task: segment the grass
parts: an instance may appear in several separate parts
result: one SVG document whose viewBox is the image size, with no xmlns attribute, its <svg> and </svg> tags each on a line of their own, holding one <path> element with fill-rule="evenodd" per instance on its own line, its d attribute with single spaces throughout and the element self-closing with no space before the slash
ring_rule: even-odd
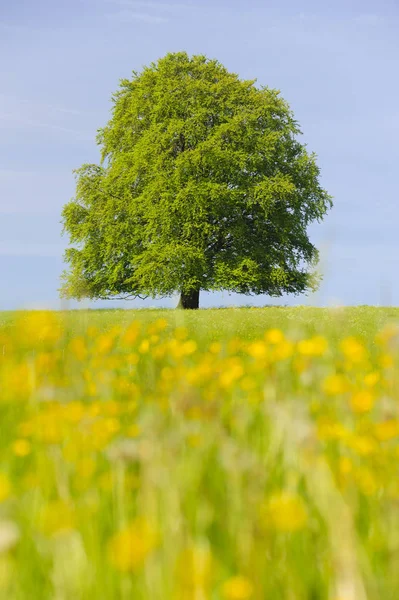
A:
<svg viewBox="0 0 399 600">
<path fill-rule="evenodd" d="M 40 600 L 88 599 L 191 600 L 330 600 L 396 599 L 399 586 L 399 484 L 397 464 L 399 453 L 399 391 L 397 309 L 362 307 L 344 309 L 272 308 L 259 309 L 213 309 L 198 311 L 136 311 L 0 312 L 0 598 Z"/>
</svg>

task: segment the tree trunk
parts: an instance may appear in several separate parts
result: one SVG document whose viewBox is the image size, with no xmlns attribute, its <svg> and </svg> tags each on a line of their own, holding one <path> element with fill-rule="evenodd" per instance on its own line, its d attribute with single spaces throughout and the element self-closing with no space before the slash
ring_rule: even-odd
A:
<svg viewBox="0 0 399 600">
<path fill-rule="evenodd" d="M 180 300 L 177 308 L 186 309 L 199 309 L 199 300 L 200 290 L 193 290 L 187 293 L 181 293 Z"/>
</svg>

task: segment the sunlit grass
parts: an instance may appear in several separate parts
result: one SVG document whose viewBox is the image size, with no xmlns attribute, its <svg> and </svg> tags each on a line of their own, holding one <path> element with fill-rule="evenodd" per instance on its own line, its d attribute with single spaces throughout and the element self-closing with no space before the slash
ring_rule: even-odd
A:
<svg viewBox="0 0 399 600">
<path fill-rule="evenodd" d="M 341 311 L 307 308 L 234 309 L 197 311 L 106 311 L 9 313 L 0 315 L 0 597 L 43 599 L 144 599 L 219 600 L 396 598 L 399 582 L 399 483 L 398 472 L 399 444 L 398 329 L 391 323 L 399 314 L 395 309 L 360 308 Z"/>
</svg>

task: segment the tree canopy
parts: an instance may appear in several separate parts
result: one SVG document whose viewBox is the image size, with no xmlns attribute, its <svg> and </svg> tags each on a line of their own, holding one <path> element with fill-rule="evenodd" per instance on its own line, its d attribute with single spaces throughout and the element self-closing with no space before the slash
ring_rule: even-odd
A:
<svg viewBox="0 0 399 600">
<path fill-rule="evenodd" d="M 169 54 L 123 81 L 114 96 L 111 120 L 98 132 L 97 141 L 101 148 L 101 164 L 85 164 L 76 171 L 76 195 L 63 209 L 62 222 L 71 243 L 64 256 L 69 268 L 63 274 L 61 293 L 65 297 L 98 299 L 148 297 L 167 297 L 180 292 L 182 307 L 197 308 L 200 290 L 223 290 L 245 294 L 265 294 L 276 296 L 306 292 L 315 286 L 312 269 L 317 260 L 317 250 L 309 239 L 307 229 L 311 222 L 321 220 L 331 205 L 331 198 L 319 183 L 319 170 L 315 158 L 298 139 L 300 130 L 288 105 L 277 90 L 256 86 L 256 80 L 242 80 L 218 62 L 202 55 L 189 57 L 185 52 Z"/>
</svg>

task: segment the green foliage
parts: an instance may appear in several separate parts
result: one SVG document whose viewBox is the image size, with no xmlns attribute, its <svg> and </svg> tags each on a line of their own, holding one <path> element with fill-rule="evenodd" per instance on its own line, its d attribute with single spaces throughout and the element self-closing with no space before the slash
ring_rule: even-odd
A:
<svg viewBox="0 0 399 600">
<path fill-rule="evenodd" d="M 97 135 L 101 149 L 101 165 L 83 165 L 77 172 L 76 196 L 63 209 L 63 224 L 72 245 L 64 255 L 70 269 L 63 275 L 62 295 L 75 298 L 152 297 L 167 297 L 178 291 L 187 295 L 196 290 L 224 290 L 246 294 L 266 294 L 278 296 L 284 293 L 302 293 L 314 287 L 311 271 L 317 259 L 317 251 L 307 235 L 307 227 L 314 220 L 320 221 L 331 205 L 331 199 L 318 183 L 319 171 L 315 159 L 297 139 L 300 131 L 291 111 L 277 91 L 265 87 L 257 88 L 254 81 L 243 81 L 214 60 L 182 53 L 170 54 L 133 75 L 132 80 L 122 80 L 118 91 L 114 94 L 112 119 Z"/>
</svg>

